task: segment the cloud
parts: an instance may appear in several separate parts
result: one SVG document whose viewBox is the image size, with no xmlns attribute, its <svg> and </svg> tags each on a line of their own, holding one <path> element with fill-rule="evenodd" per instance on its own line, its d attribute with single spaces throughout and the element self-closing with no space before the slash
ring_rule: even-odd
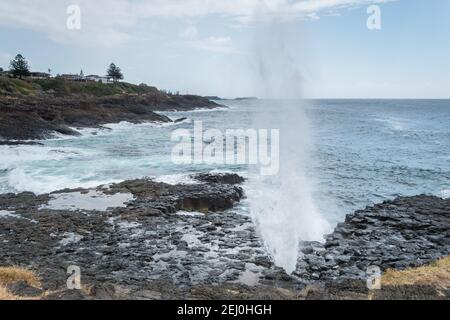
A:
<svg viewBox="0 0 450 320">
<path fill-rule="evenodd" d="M 230 36 L 222 37 L 211 36 L 206 38 L 200 39 L 199 34 L 197 27 L 190 25 L 185 29 L 180 32 L 180 37 L 186 41 L 181 42 L 183 44 L 196 49 L 212 52 L 219 53 L 231 53 L 234 51 L 233 46 L 233 42 Z"/>
<path fill-rule="evenodd" d="M 63 0 L 17 0 L 13 1 L 0 1 L 0 25 L 10 28 L 21 28 L 43 33 L 53 40 L 60 43 L 77 44 L 81 43 L 87 45 L 108 47 L 122 44 L 128 42 L 131 37 L 133 27 L 137 24 L 139 17 L 132 13 L 133 6 L 131 1 L 121 0 L 100 0 L 96 1 L 84 0 L 75 0 L 71 1 Z M 81 10 L 81 30 L 69 30 L 67 27 L 67 21 L 69 17 L 67 13 L 67 8 L 74 4 L 78 5 Z"/>
<path fill-rule="evenodd" d="M 135 12 L 139 12 L 142 17 L 197 17 L 215 14 L 228 16 L 242 22 L 251 22 L 263 17 L 275 14 L 279 17 L 283 17 L 288 19 L 294 17 L 306 17 L 311 14 L 316 14 L 320 12 L 340 8 L 390 2 L 398 0 L 225 0 L 154 0 L 142 1 L 143 0 L 134 2 L 134 6 Z"/>
<path fill-rule="evenodd" d="M 209 37 L 205 39 L 190 41 L 189 45 L 195 48 L 212 52 L 219 53 L 233 53 L 233 42 L 231 37 Z"/>
<path fill-rule="evenodd" d="M 181 32 L 181 37 L 184 38 L 190 39 L 197 38 L 198 34 L 198 29 L 194 26 L 190 26 Z"/>
<path fill-rule="evenodd" d="M 279 19 L 294 19 L 301 18 L 317 20 L 319 13 L 346 7 L 388 2 L 397 0 L 226 0 L 95 0 L 16 0 L 12 1 L 0 1 L 0 26 L 23 28 L 45 33 L 50 38 L 57 42 L 70 43 L 80 43 L 95 46 L 113 46 L 127 43 L 133 36 L 133 30 L 143 20 L 154 18 L 185 18 L 202 17 L 214 14 L 240 23 L 249 23 L 269 17 L 275 14 Z M 78 4 L 81 9 L 81 30 L 68 30 L 66 26 L 67 14 L 66 12 L 68 5 Z M 185 35 L 189 37 L 198 36 L 192 27 Z M 208 39 L 209 42 L 214 43 L 215 39 Z"/>
</svg>

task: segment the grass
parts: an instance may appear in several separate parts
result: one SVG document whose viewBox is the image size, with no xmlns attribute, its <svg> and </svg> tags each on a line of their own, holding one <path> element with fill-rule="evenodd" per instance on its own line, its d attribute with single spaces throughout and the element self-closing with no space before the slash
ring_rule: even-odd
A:
<svg viewBox="0 0 450 320">
<path fill-rule="evenodd" d="M 5 77 L 0 77 L 0 95 L 35 95 L 40 92 L 51 90 L 60 95 L 81 94 L 91 95 L 99 97 L 103 97 L 118 94 L 135 94 L 154 93 L 159 91 L 155 88 L 150 86 L 136 85 L 124 82 L 109 83 L 89 82 L 81 82 L 66 80 L 62 78 L 40 79 L 17 79 Z"/>
<path fill-rule="evenodd" d="M 24 300 L 29 298 L 22 297 L 11 294 L 7 289 L 7 285 L 19 281 L 24 281 L 29 285 L 37 288 L 41 288 L 41 284 L 36 274 L 29 270 L 17 267 L 0 267 L 0 300 Z"/>
<path fill-rule="evenodd" d="M 25 81 L 18 79 L 12 79 L 5 77 L 0 77 L 0 95 L 18 95 L 16 94 L 25 95 L 31 95 L 36 93 L 40 89 L 39 85 L 32 82 Z"/>
<path fill-rule="evenodd" d="M 20 297 L 10 294 L 4 286 L 0 286 L 0 301 L 3 300 L 20 300 Z"/>
<path fill-rule="evenodd" d="M 426 266 L 408 269 L 401 271 L 391 270 L 387 270 L 382 277 L 382 286 L 387 286 L 421 285 L 427 285 L 446 290 L 450 289 L 450 256 L 447 256 Z"/>
</svg>

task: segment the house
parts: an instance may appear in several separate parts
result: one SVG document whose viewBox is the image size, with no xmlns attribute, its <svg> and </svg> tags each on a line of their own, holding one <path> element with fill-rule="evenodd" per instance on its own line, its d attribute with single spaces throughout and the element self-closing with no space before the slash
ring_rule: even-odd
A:
<svg viewBox="0 0 450 320">
<path fill-rule="evenodd" d="M 96 75 L 89 75 L 85 77 L 85 80 L 90 81 L 98 82 L 103 83 L 112 83 L 113 81 L 113 79 L 109 77 L 104 77 Z"/>
<path fill-rule="evenodd" d="M 39 72 L 31 72 L 30 74 L 30 78 L 33 79 L 46 79 L 50 78 L 51 75 L 49 73 Z"/>
<path fill-rule="evenodd" d="M 0 76 L 6 77 L 10 76 L 10 71 L 8 70 L 3 70 L 1 71 L 0 72 Z"/>
<path fill-rule="evenodd" d="M 79 76 L 81 75 L 75 74 L 60 74 L 62 75 L 57 76 L 66 80 L 75 81 L 80 81 L 83 79 Z"/>
</svg>

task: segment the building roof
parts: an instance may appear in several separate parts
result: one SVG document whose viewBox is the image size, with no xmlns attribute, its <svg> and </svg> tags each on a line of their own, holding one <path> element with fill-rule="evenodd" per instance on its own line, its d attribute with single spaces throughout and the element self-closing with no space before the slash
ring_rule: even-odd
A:
<svg viewBox="0 0 450 320">
<path fill-rule="evenodd" d="M 50 75 L 49 73 L 41 72 L 30 72 L 30 75 L 39 75 L 46 76 L 50 76 Z"/>
</svg>

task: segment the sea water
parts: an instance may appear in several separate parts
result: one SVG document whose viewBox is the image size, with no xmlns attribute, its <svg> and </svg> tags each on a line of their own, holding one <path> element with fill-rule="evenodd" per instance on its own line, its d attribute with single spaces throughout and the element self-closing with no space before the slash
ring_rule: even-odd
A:
<svg viewBox="0 0 450 320">
<path fill-rule="evenodd" d="M 169 124 L 137 124 L 123 123 L 108 125 L 102 129 L 83 129 L 78 137 L 61 136 L 41 142 L 43 146 L 0 146 L 0 193 L 30 191 L 37 193 L 45 193 L 65 188 L 90 187 L 134 178 L 149 177 L 170 183 L 193 183 L 189 174 L 208 171 L 240 173 L 248 178 L 244 186 L 249 197 L 235 209 L 238 213 L 254 215 L 256 210 L 267 217 L 262 222 L 297 235 L 292 239 L 314 239 L 329 230 L 347 214 L 371 204 L 401 196 L 431 194 L 442 197 L 450 197 L 450 100 L 323 100 L 311 101 L 289 100 L 226 100 L 220 102 L 228 107 L 215 110 L 203 110 L 163 113 L 173 119 L 186 117 L 185 122 Z M 173 130 L 181 128 L 192 129 L 194 120 L 202 120 L 204 129 L 248 129 L 263 124 L 268 129 L 280 129 L 280 140 L 289 143 L 292 158 L 280 156 L 280 168 L 287 167 L 292 175 L 281 172 L 279 176 L 265 179 L 245 165 L 211 165 L 201 164 L 181 165 L 171 162 L 171 152 L 175 143 L 170 140 Z M 288 126 L 279 121 L 257 121 L 263 114 L 266 119 L 280 119 L 285 113 L 290 117 Z M 303 114 L 291 113 L 292 108 L 301 108 Z M 289 225 L 289 221 L 299 217 L 297 223 Z M 308 135 L 308 148 L 305 148 L 305 135 Z M 271 242 L 284 242 L 282 238 Z M 269 201 L 261 202 L 265 197 Z"/>
</svg>

